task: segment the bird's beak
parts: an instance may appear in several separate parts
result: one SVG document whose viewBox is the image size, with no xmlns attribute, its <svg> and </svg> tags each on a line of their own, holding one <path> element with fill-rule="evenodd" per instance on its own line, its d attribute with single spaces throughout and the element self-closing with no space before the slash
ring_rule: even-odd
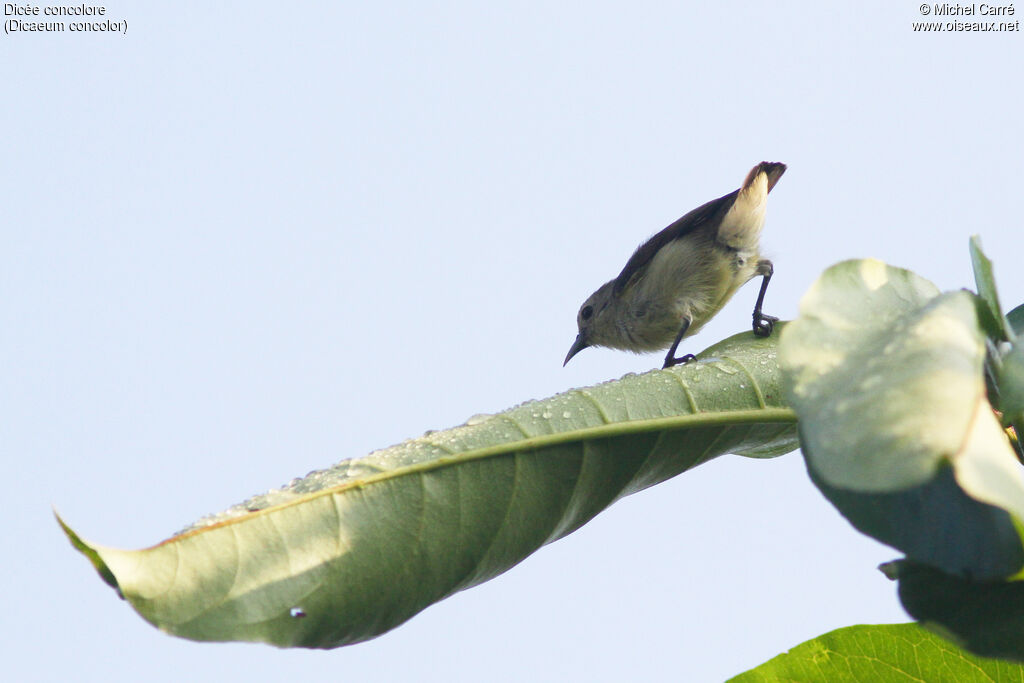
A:
<svg viewBox="0 0 1024 683">
<path fill-rule="evenodd" d="M 577 335 L 577 336 L 569 350 L 567 355 L 563 363 L 563 367 L 567 364 L 572 357 L 585 348 L 589 346 L 582 332 Z"/>
</svg>

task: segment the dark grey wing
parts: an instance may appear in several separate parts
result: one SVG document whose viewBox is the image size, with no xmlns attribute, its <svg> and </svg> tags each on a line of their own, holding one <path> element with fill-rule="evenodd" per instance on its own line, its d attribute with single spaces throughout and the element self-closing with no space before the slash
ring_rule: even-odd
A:
<svg viewBox="0 0 1024 683">
<path fill-rule="evenodd" d="M 662 247 L 673 240 L 678 239 L 698 229 L 719 223 L 734 203 L 739 191 L 736 190 L 728 194 L 710 201 L 686 214 L 662 230 L 638 247 L 614 281 L 613 293 L 620 293 L 632 277 L 646 265 Z"/>
</svg>

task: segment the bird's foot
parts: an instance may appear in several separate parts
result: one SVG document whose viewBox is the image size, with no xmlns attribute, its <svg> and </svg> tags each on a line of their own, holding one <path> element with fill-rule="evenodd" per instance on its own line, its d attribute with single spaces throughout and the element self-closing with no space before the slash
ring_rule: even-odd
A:
<svg viewBox="0 0 1024 683">
<path fill-rule="evenodd" d="M 775 323 L 780 319 L 776 317 L 758 313 L 753 316 L 753 331 L 756 336 L 763 337 L 767 337 L 771 335 L 773 331 Z"/>
<path fill-rule="evenodd" d="M 681 364 L 685 364 L 697 359 L 693 354 L 685 354 L 685 355 L 677 358 L 667 357 L 662 369 L 666 369 Z"/>
</svg>

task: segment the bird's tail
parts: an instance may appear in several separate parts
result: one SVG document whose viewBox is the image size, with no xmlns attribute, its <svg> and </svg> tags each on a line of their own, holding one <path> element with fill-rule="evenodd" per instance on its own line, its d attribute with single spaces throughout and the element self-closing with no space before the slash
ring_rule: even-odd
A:
<svg viewBox="0 0 1024 683">
<path fill-rule="evenodd" d="M 786 164 L 775 162 L 761 162 L 749 172 L 742 186 L 735 195 L 733 203 L 718 227 L 717 240 L 721 243 L 738 250 L 756 250 L 760 234 L 764 221 L 767 195 L 786 169 Z"/>
<path fill-rule="evenodd" d="M 750 170 L 742 185 L 741 191 L 749 189 L 763 172 L 766 176 L 767 184 L 767 188 L 766 192 L 770 192 L 786 170 L 787 166 L 783 163 L 779 162 L 761 162 Z"/>
</svg>

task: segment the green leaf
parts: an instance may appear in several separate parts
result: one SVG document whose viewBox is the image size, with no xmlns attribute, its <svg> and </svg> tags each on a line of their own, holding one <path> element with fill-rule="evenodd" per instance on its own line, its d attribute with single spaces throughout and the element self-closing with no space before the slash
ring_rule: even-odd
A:
<svg viewBox="0 0 1024 683">
<path fill-rule="evenodd" d="M 526 403 L 498 415 L 473 417 L 464 426 L 423 436 L 316 473 L 204 520 L 160 544 L 142 551 L 123 551 L 84 542 L 66 527 L 69 537 L 145 619 L 168 633 L 196 640 L 250 640 L 286 646 L 329 648 L 369 639 L 395 627 L 438 600 L 503 573 L 542 546 L 572 532 L 617 499 L 660 482 L 724 453 L 768 458 L 796 449 L 795 417 L 784 402 L 775 352 L 777 334 L 764 340 L 746 332 L 707 349 L 697 362 L 571 391 L 545 400 Z"/>
<path fill-rule="evenodd" d="M 895 574 L 899 580 L 899 595 L 904 608 L 925 627 L 975 653 L 984 656 L 1024 661 L 1024 581 L 975 581 L 950 575 L 925 565 L 908 561 L 899 561 L 886 566 L 886 572 Z"/>
<path fill-rule="evenodd" d="M 1007 314 L 1007 319 L 1015 336 L 1024 336 L 1024 303 L 1015 308 Z"/>
<path fill-rule="evenodd" d="M 1005 414 L 1004 423 L 1020 426 L 1024 423 L 1024 346 L 1019 339 L 995 363 L 995 379 L 998 390 L 999 407 Z"/>
<path fill-rule="evenodd" d="M 1019 454 L 1024 454 L 1024 449 L 1020 445 L 1021 437 L 1024 433 L 1024 304 L 1012 310 L 1006 317 L 1013 331 L 1015 339 L 1008 349 L 1000 349 L 1001 353 L 993 362 L 998 406 L 1004 413 L 1003 425 L 1012 425 L 1017 441 Z"/>
<path fill-rule="evenodd" d="M 1009 341 L 1013 339 L 1013 334 L 1007 321 L 1003 315 L 994 278 L 992 263 L 982 251 L 980 237 L 976 235 L 971 237 L 969 244 L 973 269 L 979 297 L 984 303 L 981 322 L 989 336 L 998 341 Z"/>
<path fill-rule="evenodd" d="M 1005 681 L 1019 681 L 1024 679 L 1024 667 L 1014 663 L 977 657 L 934 635 L 915 624 L 887 624 L 883 625 L 857 625 L 836 630 L 805 642 L 761 665 L 732 679 L 729 683 L 816 683 L 829 683 L 879 681 L 926 681 L 930 683 L 959 683 Z"/>
<path fill-rule="evenodd" d="M 830 486 L 809 469 L 812 480 L 822 492 L 858 530 L 902 551 L 908 555 L 961 574 L 988 577 L 1004 577 L 1016 573 L 1024 563 L 1018 532 L 1011 516 L 1001 508 L 980 502 L 967 495 L 956 481 L 952 468 L 947 467 L 939 469 L 931 481 L 903 492 L 875 493 L 854 492 Z"/>
<path fill-rule="evenodd" d="M 905 552 L 910 558 L 959 574 L 993 579 L 1014 574 L 1024 566 L 1024 551 L 1017 521 L 1024 518 L 1024 475 L 986 397 L 982 370 L 987 348 L 979 327 L 974 295 L 961 291 L 939 295 L 931 284 L 907 271 L 870 260 L 845 262 L 827 270 L 801 301 L 801 316 L 784 330 L 780 344 L 780 361 L 787 379 L 787 395 L 799 417 L 802 448 L 812 480 L 857 529 Z"/>
</svg>

